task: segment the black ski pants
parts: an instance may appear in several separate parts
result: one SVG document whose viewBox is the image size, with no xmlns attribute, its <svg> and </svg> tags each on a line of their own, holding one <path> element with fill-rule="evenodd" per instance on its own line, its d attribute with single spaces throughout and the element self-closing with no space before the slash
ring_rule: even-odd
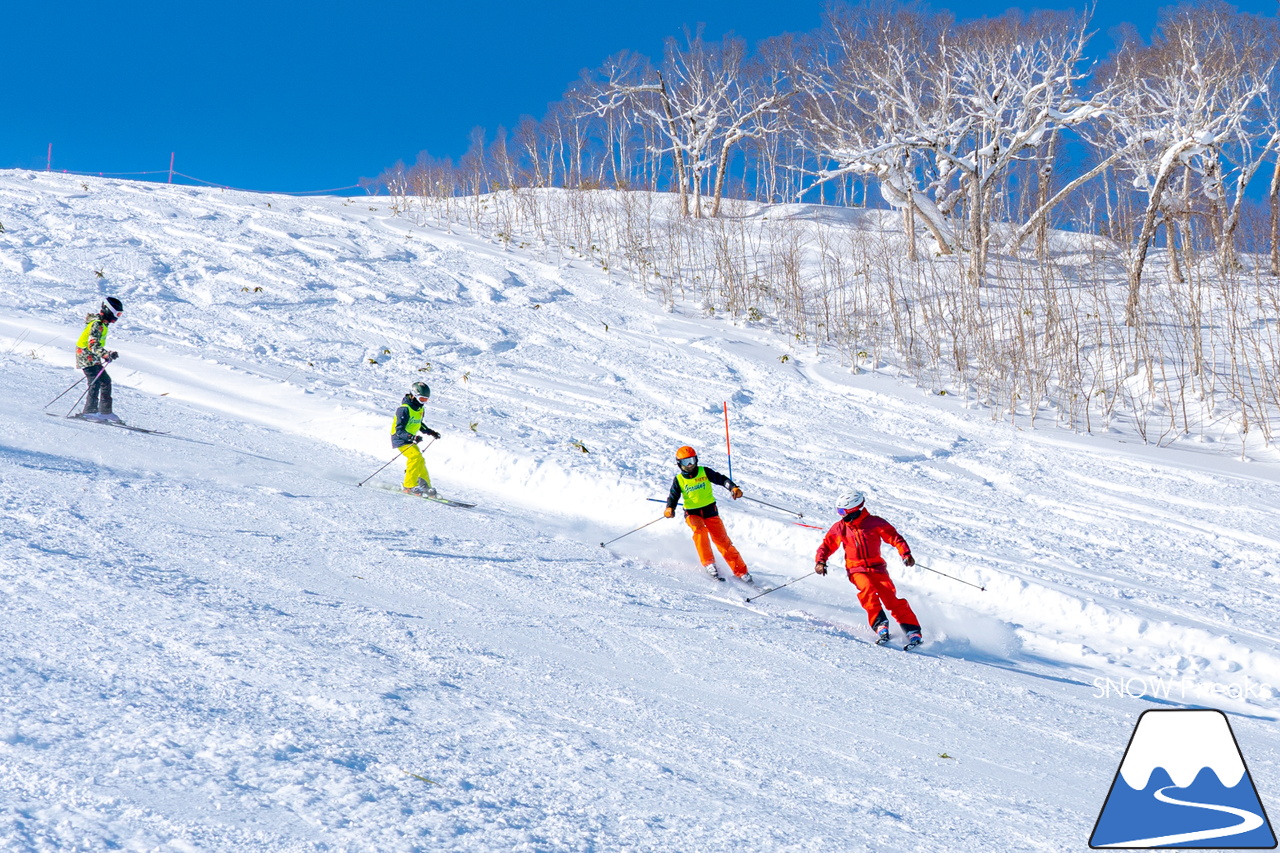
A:
<svg viewBox="0 0 1280 853">
<path fill-rule="evenodd" d="M 99 413 L 112 414 L 112 381 L 105 369 L 105 365 L 93 365 L 82 369 L 88 381 L 88 387 L 83 414 Z"/>
</svg>

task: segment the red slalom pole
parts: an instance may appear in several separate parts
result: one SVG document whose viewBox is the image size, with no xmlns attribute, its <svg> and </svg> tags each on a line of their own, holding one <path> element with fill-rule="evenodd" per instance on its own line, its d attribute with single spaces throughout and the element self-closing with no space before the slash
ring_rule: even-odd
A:
<svg viewBox="0 0 1280 853">
<path fill-rule="evenodd" d="M 731 453 L 729 431 L 729 425 L 727 409 L 727 401 L 724 401 L 723 406 L 726 443 L 726 452 L 728 463 L 728 479 L 732 481 L 732 472 Z"/>
</svg>

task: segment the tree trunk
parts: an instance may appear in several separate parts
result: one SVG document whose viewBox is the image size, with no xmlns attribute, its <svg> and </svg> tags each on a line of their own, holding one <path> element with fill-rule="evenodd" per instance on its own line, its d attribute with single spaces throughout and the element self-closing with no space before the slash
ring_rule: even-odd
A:
<svg viewBox="0 0 1280 853">
<path fill-rule="evenodd" d="M 970 267 L 969 271 L 970 281 L 974 286 L 980 286 L 983 276 L 982 247 L 984 239 L 984 226 L 983 194 L 982 183 L 978 175 L 974 174 L 969 177 L 972 183 L 969 215 L 970 219 L 970 235 L 972 243 L 970 250 Z"/>
<path fill-rule="evenodd" d="M 1129 288 L 1125 312 L 1127 326 L 1136 326 L 1138 319 L 1138 308 L 1141 278 L 1149 248 L 1155 232 L 1160 201 L 1173 170 L 1175 155 L 1166 155 L 1162 170 L 1159 174 L 1150 195 L 1138 243 L 1137 250 L 1129 278 Z"/>
<path fill-rule="evenodd" d="M 914 200 L 909 198 L 907 203 L 903 209 L 903 214 L 904 228 L 907 239 L 908 260 L 914 264 L 918 259 L 915 229 L 915 207 Z"/>
<path fill-rule="evenodd" d="M 1176 216 L 1165 215 L 1164 222 L 1170 268 L 1170 274 L 1174 281 L 1180 284 L 1184 284 L 1186 280 L 1180 265 L 1176 241 L 1176 235 L 1177 229 Z"/>
<path fill-rule="evenodd" d="M 1111 230 L 1113 226 L 1109 184 L 1106 180 L 1105 169 L 1118 158 L 1121 152 L 1117 152 L 1096 166 L 1091 170 L 1073 181 L 1041 205 L 1026 223 L 1018 230 L 1005 249 L 1009 252 L 1016 252 L 1033 227 L 1047 226 L 1047 214 L 1054 206 L 1076 188 L 1101 172 L 1104 176 L 1103 195 L 1107 204 L 1108 233 L 1114 235 Z"/>
<path fill-rule="evenodd" d="M 1276 165 L 1270 189 L 1271 261 L 1271 274 L 1280 277 L 1280 153 L 1278 153 Z"/>
<path fill-rule="evenodd" d="M 1036 210 L 1043 209 L 1050 199 L 1056 151 L 1059 133 L 1055 130 L 1050 136 L 1048 147 L 1045 158 L 1037 172 L 1038 181 Z M 1037 226 L 1037 245 L 1036 252 L 1038 260 L 1044 262 L 1048 256 L 1048 215 L 1039 218 Z"/>
<path fill-rule="evenodd" d="M 660 98 L 668 125 L 669 135 L 672 143 L 674 164 L 676 168 L 676 179 L 679 186 L 680 212 L 683 217 L 687 217 L 689 213 L 689 206 L 686 167 L 683 155 L 683 151 L 678 141 L 679 137 L 673 112 L 666 88 L 665 81 L 659 71 L 658 77 L 659 81 Z"/>
<path fill-rule="evenodd" d="M 723 146 L 717 163 L 711 217 L 718 217 L 727 173 L 727 165 L 731 149 L 731 144 L 726 142 Z"/>
</svg>

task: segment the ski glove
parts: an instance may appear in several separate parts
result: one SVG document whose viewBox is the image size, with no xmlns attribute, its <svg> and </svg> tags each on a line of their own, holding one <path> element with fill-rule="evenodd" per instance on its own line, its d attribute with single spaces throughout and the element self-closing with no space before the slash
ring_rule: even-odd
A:
<svg viewBox="0 0 1280 853">
<path fill-rule="evenodd" d="M 442 434 L 432 429 L 428 428 L 424 430 L 428 434 L 434 439 L 440 439 Z"/>
<path fill-rule="evenodd" d="M 742 497 L 743 493 L 741 489 L 735 486 L 731 490 L 731 497 L 736 500 Z"/>
<path fill-rule="evenodd" d="M 119 355 L 118 351 L 108 351 L 104 360 L 108 363 L 118 359 Z"/>
<path fill-rule="evenodd" d="M 914 566 L 916 562 L 914 558 L 911 554 L 907 554 L 903 559 L 904 565 L 908 567 Z"/>
<path fill-rule="evenodd" d="M 823 561 L 815 563 L 814 571 L 819 575 L 825 576 L 827 573 L 827 563 Z"/>
<path fill-rule="evenodd" d="M 663 515 L 666 518 L 672 518 L 674 515 L 674 509 L 670 507 L 665 507 Z"/>
<path fill-rule="evenodd" d="M 422 440 L 422 435 L 414 435 L 410 438 L 414 444 L 420 444 Z"/>
</svg>

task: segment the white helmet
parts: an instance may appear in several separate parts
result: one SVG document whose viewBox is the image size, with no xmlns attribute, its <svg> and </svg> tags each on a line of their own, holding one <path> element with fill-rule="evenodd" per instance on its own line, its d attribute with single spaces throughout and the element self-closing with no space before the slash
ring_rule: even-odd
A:
<svg viewBox="0 0 1280 853">
<path fill-rule="evenodd" d="M 841 494 L 837 499 L 836 504 L 837 511 L 842 515 L 846 511 L 858 509 L 864 505 L 866 500 L 866 496 L 862 491 L 854 489 L 853 491 Z"/>
</svg>

